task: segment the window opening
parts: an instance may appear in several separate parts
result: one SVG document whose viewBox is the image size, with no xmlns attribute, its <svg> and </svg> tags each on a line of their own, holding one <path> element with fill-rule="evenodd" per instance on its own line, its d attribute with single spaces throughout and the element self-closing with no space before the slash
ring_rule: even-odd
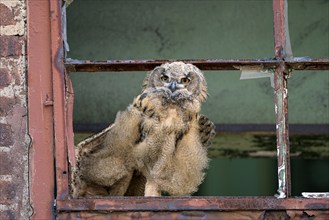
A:
<svg viewBox="0 0 329 220">
<path fill-rule="evenodd" d="M 275 69 L 274 76 L 274 83 L 276 118 L 276 135 L 278 150 L 278 162 L 279 198 L 287 198 L 283 200 L 278 200 L 274 197 L 270 198 L 255 197 L 245 198 L 235 198 L 217 197 L 209 199 L 188 197 L 189 198 L 163 198 L 157 199 L 149 198 L 137 199 L 111 198 L 111 201 L 104 198 L 88 200 L 81 199 L 77 200 L 73 199 L 67 200 L 69 196 L 67 189 L 68 185 L 68 178 L 65 171 L 68 166 L 67 162 L 74 164 L 74 159 L 72 131 L 72 127 L 69 121 L 67 130 L 64 129 L 68 134 L 67 152 L 69 161 L 64 161 L 66 152 L 61 152 L 57 154 L 56 167 L 65 170 L 57 174 L 58 196 L 57 203 L 59 211 L 92 209 L 95 210 L 121 210 L 189 210 L 233 210 L 246 209 L 250 210 L 269 209 L 279 209 L 283 204 L 285 208 L 303 209 L 307 204 L 309 208 L 317 208 L 303 198 L 289 198 L 291 194 L 290 158 L 289 139 L 287 118 L 288 114 L 287 99 L 287 79 L 292 69 L 297 70 L 325 70 L 329 69 L 329 63 L 328 59 L 315 59 L 295 58 L 287 59 L 289 54 L 286 43 L 286 23 L 285 19 L 286 1 L 281 0 L 273 1 L 274 21 L 275 55 L 275 59 L 251 60 L 183 60 L 198 66 L 202 71 L 209 70 L 231 70 L 240 69 L 241 66 L 255 68 L 256 65 L 260 69 Z M 140 71 L 150 70 L 162 63 L 166 60 L 124 60 L 94 61 L 74 60 L 65 58 L 65 66 L 67 73 L 71 72 L 86 71 L 90 72 L 99 71 Z M 70 81 L 67 77 L 66 82 L 66 91 L 68 111 L 66 115 L 68 120 L 72 120 L 72 99 L 73 95 Z M 328 207 L 328 201 L 319 199 L 318 202 L 324 202 L 322 208 Z M 112 205 L 105 205 L 109 201 Z M 218 204 L 223 205 L 218 209 Z M 135 203 L 138 199 L 141 203 Z M 167 205 L 172 204 L 171 208 Z M 244 204 L 240 203 L 244 200 Z"/>
<path fill-rule="evenodd" d="M 293 179 L 292 184 L 292 195 L 302 195 L 303 192 L 327 192 L 329 189 L 329 162 L 328 158 L 329 150 L 329 137 L 328 133 L 329 129 L 328 124 L 324 124 L 329 121 L 328 108 L 328 88 L 329 78 L 323 77 L 329 73 L 325 71 L 314 71 L 310 72 L 300 71 L 296 71 L 289 81 L 290 86 L 289 107 L 289 120 L 292 125 L 297 124 L 301 124 L 300 120 L 304 123 L 311 124 L 315 122 L 318 123 L 311 126 L 318 127 L 318 132 L 312 131 L 299 131 L 291 132 L 290 136 L 291 154 L 300 155 L 295 157 L 291 157 L 291 171 Z M 310 86 L 313 90 L 304 89 Z M 321 178 L 316 178 L 316 176 L 321 176 Z M 297 117 L 297 114 L 303 117 Z"/>
</svg>

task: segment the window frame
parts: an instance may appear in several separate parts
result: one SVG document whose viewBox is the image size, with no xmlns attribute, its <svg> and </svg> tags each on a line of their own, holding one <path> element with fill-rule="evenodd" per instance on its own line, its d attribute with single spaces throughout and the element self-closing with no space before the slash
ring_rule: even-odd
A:
<svg viewBox="0 0 329 220">
<path fill-rule="evenodd" d="M 69 72 L 82 71 L 126 71 L 130 70 L 141 71 L 150 70 L 161 64 L 172 60 L 142 60 L 128 61 L 124 60 L 98 61 L 84 61 L 65 59 L 64 44 L 64 38 L 62 28 L 65 15 L 61 0 L 49 1 L 50 14 L 51 50 L 51 66 L 53 99 L 40 104 L 53 107 L 53 124 L 54 128 L 53 135 L 54 139 L 56 199 L 55 205 L 57 213 L 84 211 L 102 211 L 106 212 L 119 211 L 189 211 L 193 210 L 204 211 L 245 211 L 268 210 L 329 210 L 329 198 L 305 198 L 301 197 L 295 198 L 291 197 L 291 189 L 288 122 L 287 116 L 288 112 L 287 79 L 291 70 L 329 70 L 329 59 L 316 59 L 308 60 L 286 59 L 286 31 L 285 22 L 287 18 L 285 14 L 286 8 L 285 0 L 273 0 L 274 24 L 274 44 L 275 58 L 263 60 L 180 60 L 195 65 L 202 70 L 236 70 L 240 67 L 258 67 L 262 69 L 274 69 L 274 97 L 276 109 L 278 172 L 279 190 L 283 195 L 280 200 L 274 196 L 256 197 L 227 197 L 223 196 L 205 197 L 159 197 L 155 198 L 145 197 L 125 197 L 81 198 L 75 199 L 70 196 L 69 189 L 71 166 L 75 164 L 72 118 L 73 114 L 73 91 L 71 83 L 68 77 Z M 32 191 L 32 196 L 39 193 L 35 187 Z M 34 126 L 32 120 L 29 127 Z M 43 166 L 38 163 L 37 168 Z"/>
</svg>

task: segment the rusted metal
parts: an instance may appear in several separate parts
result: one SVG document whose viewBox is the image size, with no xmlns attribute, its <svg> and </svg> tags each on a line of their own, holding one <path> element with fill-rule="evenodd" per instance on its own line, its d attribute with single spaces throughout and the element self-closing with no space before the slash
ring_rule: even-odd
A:
<svg viewBox="0 0 329 220">
<path fill-rule="evenodd" d="M 274 197 L 160 197 L 156 198 L 152 197 L 110 197 L 106 198 L 102 197 L 103 198 L 89 199 L 74 199 L 63 201 L 57 201 L 57 209 L 59 212 L 68 211 L 87 211 L 91 210 L 100 211 L 175 211 L 194 211 L 198 210 L 217 211 L 258 210 L 329 210 L 329 200 L 320 198 L 316 199 L 300 198 L 294 198 L 278 199 Z"/>
<path fill-rule="evenodd" d="M 267 59 L 245 60 L 113 60 L 101 61 L 83 60 L 65 59 L 65 66 L 68 72 L 107 72 L 132 71 L 148 71 L 154 69 L 155 67 L 167 62 L 181 61 L 193 64 L 202 70 L 239 70 L 243 67 L 257 68 L 264 69 L 274 69 L 279 66 L 282 60 L 274 59 Z M 287 66 L 291 69 L 300 70 L 329 70 L 329 59 L 317 59 L 299 58 L 295 58 L 285 62 Z"/>
<path fill-rule="evenodd" d="M 69 77 L 66 74 L 65 78 L 66 92 L 66 109 L 67 107 L 66 116 L 66 139 L 68 154 L 68 158 L 69 168 L 74 166 L 76 164 L 75 149 L 74 143 L 73 124 L 73 113 L 74 99 L 74 95 L 72 83 Z"/>
<path fill-rule="evenodd" d="M 281 198 L 289 197 L 291 194 L 291 186 L 290 163 L 290 157 L 288 123 L 288 97 L 287 80 L 289 71 L 286 67 L 285 63 L 282 62 L 276 69 L 274 75 L 274 92 L 275 108 L 276 122 L 277 144 L 278 170 L 278 197 Z M 275 57 L 280 60 L 284 60 L 287 56 L 288 53 L 286 45 L 287 38 L 286 34 L 287 27 L 285 26 L 288 22 L 287 21 L 287 4 L 286 0 L 273 0 L 274 24 Z"/>
<path fill-rule="evenodd" d="M 114 212 L 108 213 L 86 212 L 82 212 L 76 213 L 72 212 L 66 213 L 59 213 L 58 216 L 59 219 L 95 219 L 100 220 L 104 219 L 119 220 L 139 219 L 156 220 L 160 219 L 165 220 L 175 219 L 184 220 L 201 220 L 199 219 L 208 220 L 218 220 L 237 219 L 241 220 L 246 219 L 256 219 L 260 220 L 265 219 L 265 211 L 249 211 L 223 212 L 201 211 L 197 211 L 163 212 L 152 212 Z M 273 219 L 282 219 L 284 218 L 276 218 L 270 218 Z M 277 217 L 277 215 L 273 216 Z"/>
<path fill-rule="evenodd" d="M 273 18 L 274 25 L 274 43 L 275 57 L 280 60 L 285 57 L 286 57 L 284 49 L 285 47 L 285 42 L 286 38 L 285 37 L 285 12 L 285 0 L 273 0 L 273 11 L 274 19 Z"/>
<path fill-rule="evenodd" d="M 30 172 L 29 176 L 30 180 L 30 199 L 33 210 L 33 214 L 30 219 L 51 219 L 54 215 L 53 209 L 54 193 L 54 149 L 53 120 L 53 111 L 50 101 L 53 96 L 52 85 L 50 47 L 50 26 L 48 18 L 50 17 L 49 5 L 49 1 L 27 1 L 27 24 L 28 42 L 27 46 L 28 60 L 27 58 L 28 66 L 28 102 L 29 132 L 32 142 L 30 148 Z"/>
<path fill-rule="evenodd" d="M 55 200 L 59 200 L 67 198 L 69 193 L 69 174 L 67 141 L 68 135 L 73 135 L 67 132 L 67 125 L 68 125 L 66 116 L 70 113 L 67 112 L 67 103 L 65 75 L 65 71 L 63 59 L 64 59 L 62 30 L 62 8 L 61 1 L 49 1 L 51 14 L 50 18 L 51 36 L 51 57 L 52 63 L 51 67 L 53 86 L 53 97 L 54 105 L 53 110 L 55 149 L 55 157 L 56 161 L 55 165 L 57 194 Z"/>
<path fill-rule="evenodd" d="M 101 61 L 81 60 L 65 59 L 65 65 L 66 69 L 70 72 L 91 72 L 114 71 L 116 72 L 121 71 L 146 71 L 154 69 L 155 67 L 167 62 L 181 61 L 186 63 L 190 63 L 195 65 L 202 70 L 238 70 L 244 66 L 249 66 L 258 67 L 262 69 L 274 69 L 277 65 L 278 61 L 272 59 L 244 60 L 113 60 Z"/>
<path fill-rule="evenodd" d="M 329 70 L 329 59 L 318 59 L 300 58 L 294 58 L 292 59 L 287 60 L 289 61 L 285 61 L 286 67 L 287 69 L 292 70 Z"/>
<path fill-rule="evenodd" d="M 283 211 L 284 210 L 276 211 L 267 211 L 260 210 L 256 211 L 233 211 L 235 212 L 227 211 L 216 212 L 210 211 L 195 211 L 173 212 L 124 212 L 126 213 L 118 212 L 104 213 L 86 212 L 82 212 L 76 213 L 72 212 L 68 213 L 60 213 L 58 216 L 59 219 L 95 219 L 99 220 L 106 219 L 116 220 L 129 219 L 146 219 L 151 220 L 166 219 L 178 219 L 182 220 L 186 219 L 191 220 L 197 220 L 201 219 L 206 220 L 217 220 L 237 219 L 241 220 L 246 219 L 256 219 L 261 220 L 282 219 L 282 220 L 289 219 L 293 219 L 297 220 L 299 219 L 308 220 L 313 219 L 324 220 L 328 219 L 329 211 L 297 211 L 293 210 Z"/>
<path fill-rule="evenodd" d="M 288 101 L 287 80 L 285 77 L 285 72 L 284 65 L 283 65 L 276 69 L 274 77 L 274 86 L 275 106 L 276 122 L 277 144 L 278 170 L 278 181 L 279 185 L 278 188 L 279 198 L 284 198 L 291 195 L 291 186 L 290 163 L 290 151 L 289 144 L 288 121 Z"/>
</svg>

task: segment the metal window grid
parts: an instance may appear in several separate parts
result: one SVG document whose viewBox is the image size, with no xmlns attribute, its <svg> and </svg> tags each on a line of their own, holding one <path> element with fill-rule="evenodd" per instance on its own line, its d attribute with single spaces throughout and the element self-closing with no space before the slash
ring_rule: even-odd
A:
<svg viewBox="0 0 329 220">
<path fill-rule="evenodd" d="M 273 197 L 172 197 L 149 198 L 145 197 L 126 197 L 86 198 L 74 199 L 69 195 L 70 166 L 75 163 L 72 122 L 73 92 L 71 83 L 67 75 L 70 72 L 82 71 L 86 72 L 113 71 L 141 71 L 150 70 L 159 65 L 174 60 L 133 60 L 83 61 L 64 58 L 63 37 L 61 32 L 62 24 L 62 14 L 61 1 L 50 1 L 51 19 L 51 41 L 52 57 L 55 61 L 52 65 L 54 98 L 53 102 L 54 108 L 55 151 L 56 165 L 55 163 L 57 191 L 56 195 L 56 210 L 64 216 L 69 212 L 98 211 L 104 212 L 123 211 L 180 211 L 199 210 L 204 211 L 283 210 L 329 210 L 329 198 L 291 198 L 291 191 L 290 164 L 289 148 L 288 117 L 287 78 L 292 70 L 329 70 L 329 59 L 310 59 L 306 60 L 289 58 L 287 54 L 286 36 L 287 6 L 285 0 L 273 0 L 274 24 L 274 47 L 275 55 L 274 59 L 246 60 L 181 60 L 195 65 L 202 70 L 235 70 L 241 67 L 257 67 L 261 69 L 270 69 L 275 70 L 274 77 L 274 98 L 276 109 L 276 123 L 279 191 L 281 199 Z"/>
</svg>

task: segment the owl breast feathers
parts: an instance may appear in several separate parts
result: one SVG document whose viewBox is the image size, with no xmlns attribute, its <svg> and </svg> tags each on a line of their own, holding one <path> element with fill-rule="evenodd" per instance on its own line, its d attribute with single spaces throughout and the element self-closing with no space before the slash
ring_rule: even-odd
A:
<svg viewBox="0 0 329 220">
<path fill-rule="evenodd" d="M 156 68 L 147 75 L 144 81 L 141 94 L 135 98 L 132 104 L 124 111 L 118 113 L 114 124 L 100 133 L 79 144 L 77 148 L 77 162 L 73 175 L 72 188 L 74 197 L 89 196 L 159 196 L 163 193 L 175 196 L 189 195 L 196 191 L 198 187 L 203 181 L 208 164 L 207 147 L 215 133 L 214 124 L 204 116 L 200 115 L 201 103 L 207 99 L 207 88 L 205 78 L 199 69 L 193 65 L 180 62 L 173 62 L 164 64 Z"/>
</svg>

